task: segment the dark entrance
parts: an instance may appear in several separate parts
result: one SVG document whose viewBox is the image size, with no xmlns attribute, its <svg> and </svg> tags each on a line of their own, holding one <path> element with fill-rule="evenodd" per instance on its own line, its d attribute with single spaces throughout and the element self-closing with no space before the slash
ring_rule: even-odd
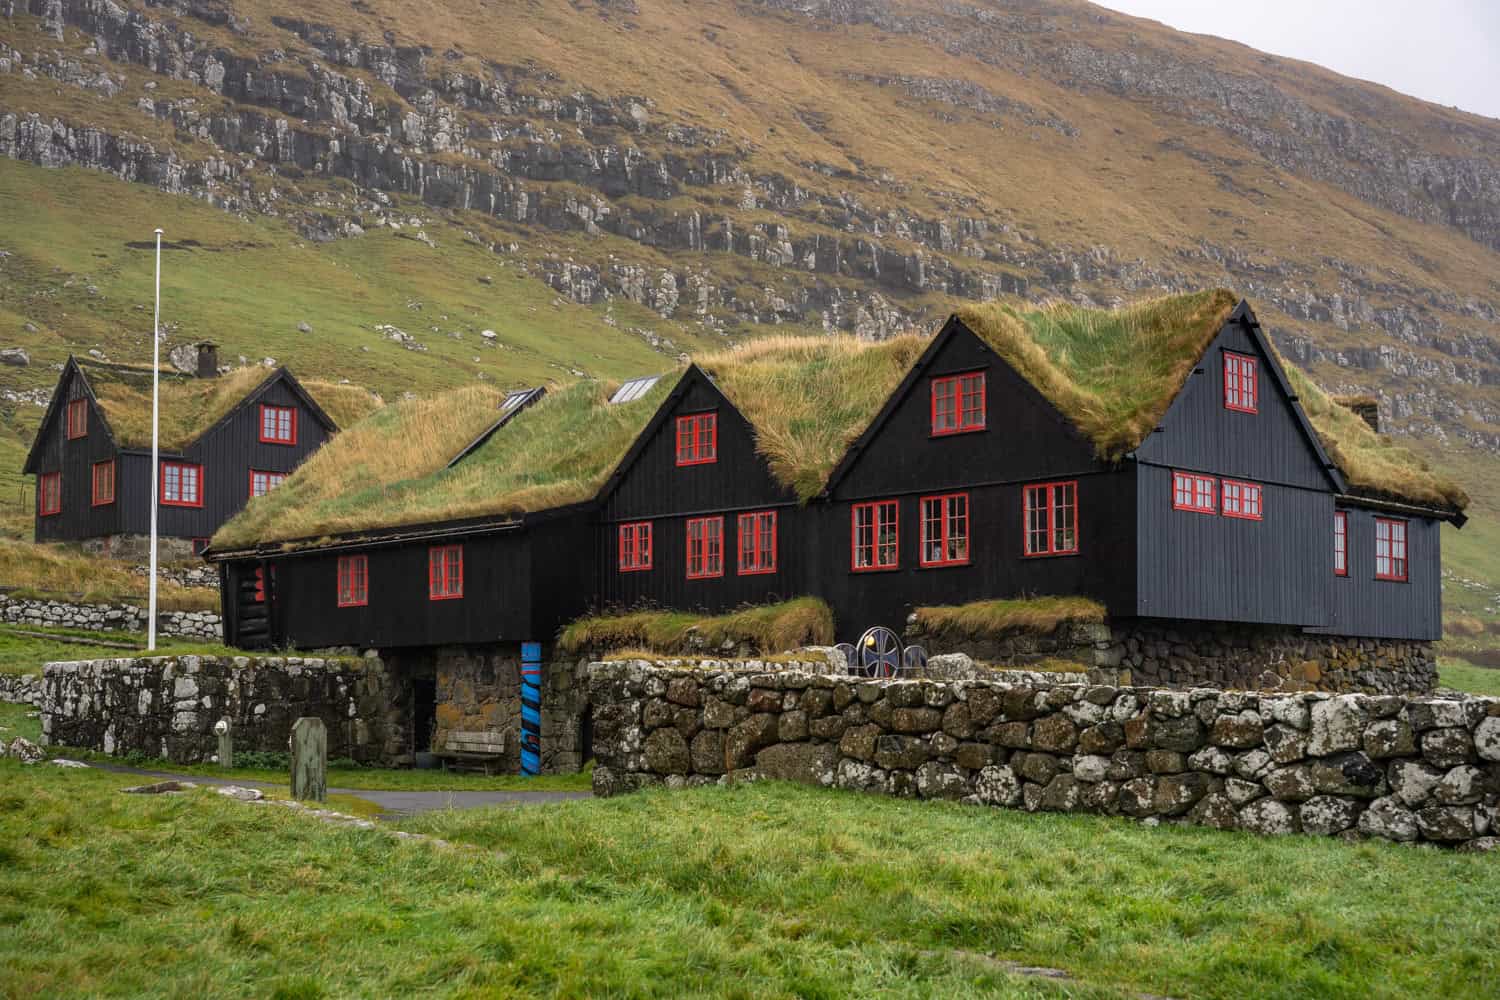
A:
<svg viewBox="0 0 1500 1000">
<path fill-rule="evenodd" d="M 413 742 L 412 749 L 416 753 L 429 751 L 435 724 L 436 692 L 436 679 L 431 677 L 417 677 L 412 679 L 413 707 L 412 724 Z"/>
</svg>

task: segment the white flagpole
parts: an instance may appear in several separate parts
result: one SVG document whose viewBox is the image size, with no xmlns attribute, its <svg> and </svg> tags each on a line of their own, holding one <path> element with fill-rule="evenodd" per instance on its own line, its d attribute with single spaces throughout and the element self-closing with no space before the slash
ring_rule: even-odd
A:
<svg viewBox="0 0 1500 1000">
<path fill-rule="evenodd" d="M 151 484 L 148 626 L 148 651 L 156 650 L 157 606 L 157 564 L 159 483 L 160 479 L 159 450 L 159 345 L 161 249 L 162 229 L 156 228 L 155 233 L 156 243 L 155 302 L 153 322 L 153 350 Z"/>
</svg>

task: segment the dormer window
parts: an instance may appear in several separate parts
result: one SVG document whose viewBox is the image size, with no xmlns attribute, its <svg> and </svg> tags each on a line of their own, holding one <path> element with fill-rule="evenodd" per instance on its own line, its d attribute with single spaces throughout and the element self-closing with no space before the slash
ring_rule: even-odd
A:
<svg viewBox="0 0 1500 1000">
<path fill-rule="evenodd" d="M 1227 409 L 1239 412 L 1256 413 L 1258 409 L 1257 362 L 1254 357 L 1229 352 L 1224 353 L 1224 404 Z"/>
<path fill-rule="evenodd" d="M 983 371 L 935 378 L 931 380 L 931 435 L 937 436 L 983 430 L 986 424 L 985 375 Z"/>
<path fill-rule="evenodd" d="M 87 432 L 88 401 L 83 398 L 70 400 L 67 406 L 66 415 L 66 435 L 69 440 L 85 437 Z"/>
<path fill-rule="evenodd" d="M 685 466 L 714 463 L 717 458 L 717 429 L 715 411 L 678 417 L 676 421 L 676 466 Z"/>
<path fill-rule="evenodd" d="M 295 408 L 262 404 L 260 408 L 260 442 L 287 445 L 295 445 L 297 441 L 297 412 Z"/>
</svg>

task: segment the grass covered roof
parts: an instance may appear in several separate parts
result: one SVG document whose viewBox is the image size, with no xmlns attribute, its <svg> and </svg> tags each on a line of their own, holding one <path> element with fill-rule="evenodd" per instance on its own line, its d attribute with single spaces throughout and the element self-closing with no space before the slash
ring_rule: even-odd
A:
<svg viewBox="0 0 1500 1000">
<path fill-rule="evenodd" d="M 1117 309 L 1091 309 L 1060 303 L 1033 309 L 997 302 L 965 306 L 956 314 L 1048 399 L 1091 441 L 1101 459 L 1116 460 L 1138 447 L 1160 421 L 1196 363 L 1237 305 L 1238 297 L 1225 289 L 1155 298 Z M 1315 385 L 1307 375 L 1278 356 L 1292 388 L 1326 452 L 1356 493 L 1461 511 L 1469 502 L 1461 487 L 1435 474 L 1411 452 L 1372 430 L 1362 419 Z"/>
<path fill-rule="evenodd" d="M 159 428 L 161 448 L 174 451 L 184 449 L 275 373 L 263 367 L 244 367 L 209 380 L 163 372 L 160 382 Z M 149 447 L 151 442 L 151 370 L 118 366 L 81 365 L 118 445 L 125 447 Z M 382 404 L 380 398 L 361 386 L 314 380 L 297 380 L 340 429 L 354 424 Z"/>
</svg>

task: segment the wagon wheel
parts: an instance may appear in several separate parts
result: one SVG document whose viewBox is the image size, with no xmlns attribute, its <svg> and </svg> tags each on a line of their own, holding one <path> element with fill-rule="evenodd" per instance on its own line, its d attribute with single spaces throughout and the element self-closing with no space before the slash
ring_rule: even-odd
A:
<svg viewBox="0 0 1500 1000">
<path fill-rule="evenodd" d="M 876 626 L 867 630 L 861 637 L 858 648 L 862 672 L 865 676 L 877 678 L 893 677 L 901 671 L 901 643 L 893 631 L 883 626 Z"/>
<path fill-rule="evenodd" d="M 919 645 L 908 645 L 903 652 L 902 658 L 903 672 L 908 673 L 920 673 L 925 670 L 928 660 L 928 655 L 925 649 Z"/>
</svg>

